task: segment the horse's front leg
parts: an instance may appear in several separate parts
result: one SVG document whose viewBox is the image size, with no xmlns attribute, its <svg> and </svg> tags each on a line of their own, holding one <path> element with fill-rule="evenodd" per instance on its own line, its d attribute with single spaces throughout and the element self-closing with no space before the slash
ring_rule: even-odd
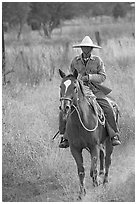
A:
<svg viewBox="0 0 137 204">
<path fill-rule="evenodd" d="M 70 147 L 71 151 L 72 154 L 76 162 L 77 166 L 78 173 L 80 185 L 79 194 L 78 199 L 82 199 L 83 196 L 85 196 L 86 192 L 84 184 L 85 171 L 84 170 L 83 163 L 82 150 L 79 150 L 73 147 Z"/>
<path fill-rule="evenodd" d="M 110 141 L 108 139 L 106 142 L 106 149 L 105 164 L 105 172 L 104 179 L 103 183 L 106 184 L 104 183 L 108 183 L 108 178 L 109 168 L 111 164 L 111 155 L 113 151 L 113 147 Z"/>
<path fill-rule="evenodd" d="M 100 152 L 100 156 L 99 154 L 100 158 L 100 170 L 99 175 L 104 175 L 104 153 L 101 149 Z"/>
<path fill-rule="evenodd" d="M 98 146 L 97 145 L 93 147 L 92 146 L 90 150 L 91 156 L 91 164 L 90 175 L 92 178 L 93 182 L 93 186 L 98 186 L 99 185 L 98 174 L 97 166 L 99 151 Z"/>
<path fill-rule="evenodd" d="M 104 175 L 105 165 L 104 167 L 105 161 L 105 146 L 102 144 L 100 144 L 99 158 L 100 160 L 100 168 L 99 175 Z"/>
</svg>

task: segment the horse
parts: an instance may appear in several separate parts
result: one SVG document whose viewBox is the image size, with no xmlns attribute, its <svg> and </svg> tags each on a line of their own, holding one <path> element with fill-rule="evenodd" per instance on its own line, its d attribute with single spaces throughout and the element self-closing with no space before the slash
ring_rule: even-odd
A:
<svg viewBox="0 0 137 204">
<path fill-rule="evenodd" d="M 63 118 L 66 122 L 65 136 L 68 139 L 71 153 L 76 163 L 77 167 L 78 174 L 79 180 L 79 199 L 81 199 L 86 193 L 84 182 L 85 172 L 83 164 L 83 160 L 82 151 L 83 149 L 87 149 L 91 156 L 91 162 L 90 175 L 93 182 L 93 186 L 99 186 L 99 176 L 102 175 L 103 179 L 103 184 L 108 183 L 108 177 L 109 169 L 111 162 L 111 155 L 113 151 L 113 147 L 110 139 L 108 135 L 107 130 L 104 123 L 102 124 L 96 112 L 94 107 L 90 105 L 84 92 L 83 86 L 78 77 L 78 72 L 75 68 L 73 74 L 66 75 L 63 71 L 59 69 L 59 72 L 62 79 L 60 87 L 60 112 L 62 110 Z M 100 160 L 100 167 L 99 170 L 97 165 Z"/>
</svg>

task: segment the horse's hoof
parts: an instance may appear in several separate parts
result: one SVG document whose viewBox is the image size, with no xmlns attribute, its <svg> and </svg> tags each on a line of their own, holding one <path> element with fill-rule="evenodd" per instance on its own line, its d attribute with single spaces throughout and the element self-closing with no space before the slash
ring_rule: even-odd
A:
<svg viewBox="0 0 137 204">
<path fill-rule="evenodd" d="M 102 184 L 102 178 L 100 178 L 99 176 L 95 179 L 93 179 L 93 186 L 96 187 L 97 187 Z"/>
<path fill-rule="evenodd" d="M 81 195 L 80 194 L 76 200 L 78 201 L 81 201 L 82 199 Z"/>
<path fill-rule="evenodd" d="M 98 181 L 94 181 L 93 184 L 94 187 L 98 187 L 101 183 L 99 180 Z"/>
<path fill-rule="evenodd" d="M 82 199 L 86 194 L 86 192 L 85 187 L 81 192 L 80 190 L 77 200 L 82 200 Z"/>
<path fill-rule="evenodd" d="M 104 170 L 100 170 L 99 175 L 104 175 Z"/>
<path fill-rule="evenodd" d="M 84 197 L 86 195 L 86 191 L 85 188 L 83 194 L 84 192 Z"/>
<path fill-rule="evenodd" d="M 108 177 L 105 177 L 103 182 L 103 186 L 104 185 L 108 183 Z"/>
<path fill-rule="evenodd" d="M 93 187 L 98 187 L 98 183 L 96 182 L 94 182 L 93 185 Z"/>
</svg>

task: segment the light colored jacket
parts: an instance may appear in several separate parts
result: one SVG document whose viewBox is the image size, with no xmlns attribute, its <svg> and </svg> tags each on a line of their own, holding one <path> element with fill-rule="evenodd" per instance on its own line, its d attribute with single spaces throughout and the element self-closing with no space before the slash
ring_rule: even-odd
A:
<svg viewBox="0 0 137 204">
<path fill-rule="evenodd" d="M 87 75 L 89 75 L 89 81 L 85 83 L 93 92 L 96 96 L 97 97 L 99 98 L 106 97 L 104 96 L 111 92 L 111 89 L 108 88 L 101 85 L 101 83 L 105 81 L 106 77 L 105 67 L 103 62 L 100 57 L 93 55 L 91 55 L 86 65 L 86 67 L 82 58 L 82 54 L 79 56 L 75 57 L 72 61 L 70 68 L 70 71 L 73 72 L 76 68 L 78 72 L 81 77 Z"/>
</svg>

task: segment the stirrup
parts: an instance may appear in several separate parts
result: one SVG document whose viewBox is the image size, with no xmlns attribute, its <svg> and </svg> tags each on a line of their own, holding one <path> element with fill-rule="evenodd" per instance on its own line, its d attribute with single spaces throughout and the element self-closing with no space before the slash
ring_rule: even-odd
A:
<svg viewBox="0 0 137 204">
<path fill-rule="evenodd" d="M 122 144 L 121 143 L 117 134 L 111 139 L 112 141 L 112 145 L 115 146 Z"/>
<path fill-rule="evenodd" d="M 61 141 L 59 145 L 59 148 L 65 148 L 69 147 L 69 143 L 67 139 L 61 138 Z"/>
</svg>

